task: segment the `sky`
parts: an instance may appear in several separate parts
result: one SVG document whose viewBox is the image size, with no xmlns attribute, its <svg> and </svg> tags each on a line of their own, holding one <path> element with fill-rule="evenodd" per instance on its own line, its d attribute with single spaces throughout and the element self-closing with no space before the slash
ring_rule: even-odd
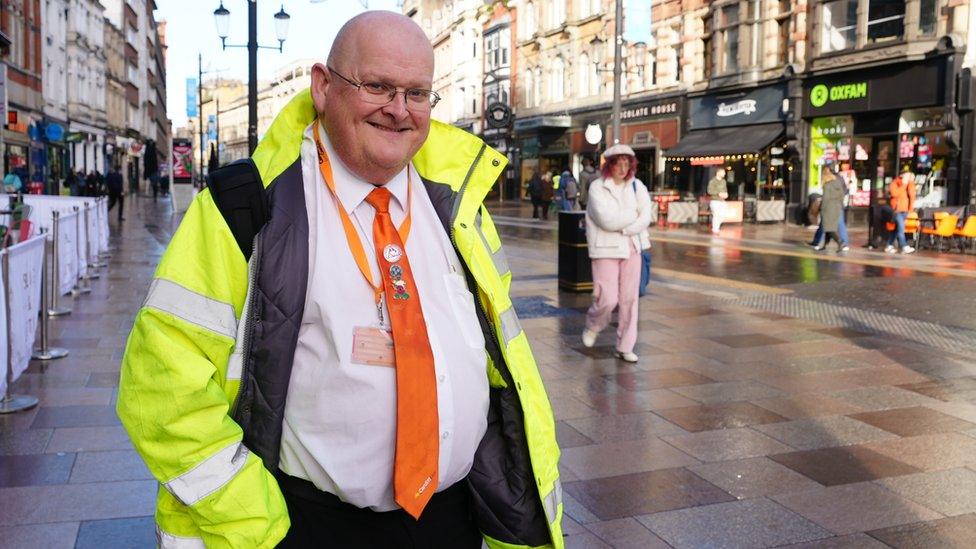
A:
<svg viewBox="0 0 976 549">
<path fill-rule="evenodd" d="M 247 82 L 247 48 L 228 48 L 222 51 L 212 12 L 220 6 L 220 0 L 157 0 L 156 20 L 167 20 L 167 111 L 175 129 L 186 124 L 186 79 L 198 77 L 198 53 L 203 53 L 203 71 L 220 71 L 204 75 L 205 83 L 210 77 L 235 78 Z M 258 53 L 258 80 L 270 80 L 277 68 L 295 60 L 305 58 L 325 59 L 337 31 L 349 19 L 364 10 L 361 0 L 329 0 L 314 2 L 310 0 L 257 0 L 258 45 L 277 47 L 273 16 L 283 7 L 291 17 L 283 54 L 276 50 L 260 49 Z M 223 0 L 225 8 L 230 11 L 230 27 L 227 44 L 247 44 L 247 0 Z M 369 8 L 399 11 L 396 0 L 368 0 Z"/>
</svg>

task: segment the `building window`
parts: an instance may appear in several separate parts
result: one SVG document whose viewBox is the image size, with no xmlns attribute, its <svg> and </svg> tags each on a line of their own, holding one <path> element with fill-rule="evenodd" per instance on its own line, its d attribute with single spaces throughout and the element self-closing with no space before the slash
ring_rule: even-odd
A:
<svg viewBox="0 0 976 549">
<path fill-rule="evenodd" d="M 718 27 L 719 45 L 721 49 L 719 57 L 720 63 L 719 72 L 723 74 L 733 73 L 739 71 L 739 7 L 736 3 L 721 7 L 718 13 L 719 20 Z"/>
<path fill-rule="evenodd" d="M 855 47 L 856 41 L 857 13 L 857 0 L 836 0 L 822 5 L 822 19 L 821 52 L 839 51 Z"/>
<path fill-rule="evenodd" d="M 565 96 L 564 92 L 565 72 L 565 64 L 561 57 L 557 57 L 553 63 L 550 76 L 550 90 L 549 99 L 552 101 L 562 101 Z"/>
<path fill-rule="evenodd" d="M 536 10 L 534 5 L 532 2 L 528 2 L 524 8 L 524 30 L 523 39 L 529 39 L 536 33 Z"/>
<path fill-rule="evenodd" d="M 778 67 L 789 63 L 790 34 L 791 16 L 792 9 L 790 0 L 779 0 L 778 11 L 776 18 L 777 31 L 776 60 Z"/>
<path fill-rule="evenodd" d="M 579 95 L 585 97 L 591 95 L 590 80 L 591 75 L 590 72 L 590 65 L 589 56 L 585 53 L 583 53 L 580 58 L 579 63 L 579 69 L 578 73 L 579 77 L 578 85 Z"/>
<path fill-rule="evenodd" d="M 938 19 L 938 0 L 920 0 L 919 29 L 921 35 L 934 35 L 936 31 L 936 27 Z"/>
<path fill-rule="evenodd" d="M 868 16 L 867 39 L 870 43 L 901 39 L 904 33 L 905 0 L 868 0 Z"/>
<path fill-rule="evenodd" d="M 523 99 L 525 107 L 530 108 L 533 106 L 533 101 L 535 93 L 534 90 L 534 81 L 533 72 L 530 68 L 525 74 L 524 77 L 525 81 L 523 85 L 524 93 L 524 97 Z"/>
<path fill-rule="evenodd" d="M 542 101 L 542 91 L 543 85 L 542 70 L 539 66 L 535 70 L 535 83 L 533 97 L 532 106 L 537 106 L 541 105 Z"/>
<path fill-rule="evenodd" d="M 708 17 L 703 18 L 702 49 L 703 79 L 707 80 L 711 77 L 713 69 L 712 34 L 713 36 L 712 25 L 712 19 L 709 15 Z"/>
<path fill-rule="evenodd" d="M 548 10 L 549 18 L 547 27 L 551 29 L 561 26 L 566 21 L 566 5 L 565 0 L 550 0 Z"/>
</svg>

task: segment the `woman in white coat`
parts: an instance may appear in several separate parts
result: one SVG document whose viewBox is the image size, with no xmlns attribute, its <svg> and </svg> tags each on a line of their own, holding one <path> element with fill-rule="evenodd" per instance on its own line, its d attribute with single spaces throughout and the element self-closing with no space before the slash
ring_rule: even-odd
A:
<svg viewBox="0 0 976 549">
<path fill-rule="evenodd" d="M 638 297 L 642 250 L 651 247 L 647 231 L 651 217 L 651 206 L 649 194 L 644 184 L 634 178 L 637 162 L 635 154 L 629 146 L 618 144 L 607 149 L 601 178 L 592 182 L 588 194 L 586 216 L 588 249 L 592 264 L 594 301 L 588 311 L 582 339 L 585 346 L 592 347 L 599 333 L 610 323 L 613 310 L 619 307 L 616 349 L 615 356 L 627 362 L 637 362 L 638 357 L 634 352 L 637 336 Z"/>
</svg>

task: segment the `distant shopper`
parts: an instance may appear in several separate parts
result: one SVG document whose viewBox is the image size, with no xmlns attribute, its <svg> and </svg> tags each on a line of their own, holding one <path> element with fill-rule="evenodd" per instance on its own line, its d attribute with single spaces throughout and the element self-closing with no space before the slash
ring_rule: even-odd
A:
<svg viewBox="0 0 976 549">
<path fill-rule="evenodd" d="M 528 184 L 527 191 L 533 207 L 533 219 L 540 219 L 540 208 L 544 214 L 549 206 L 543 202 L 543 182 L 538 170 L 534 170 Z"/>
<path fill-rule="evenodd" d="M 554 189 L 552 180 L 552 176 L 548 171 L 542 174 L 542 194 L 541 198 L 543 203 L 542 216 L 542 220 L 548 220 L 549 215 L 549 211 L 552 206 L 554 195 Z"/>
<path fill-rule="evenodd" d="M 618 324 L 615 356 L 627 362 L 637 362 L 638 356 L 634 353 L 637 337 L 639 280 L 642 260 L 641 251 L 651 246 L 647 231 L 651 218 L 651 204 L 647 188 L 634 177 L 637 163 L 635 154 L 629 146 L 618 144 L 607 149 L 601 179 L 594 180 L 589 189 L 586 216 L 586 229 L 589 255 L 592 261 L 594 300 L 587 313 L 586 324 L 582 334 L 583 345 L 589 347 L 593 346 L 599 333 L 608 326 L 614 309 L 618 308 Z"/>
<path fill-rule="evenodd" d="M 893 213 L 893 220 L 895 224 L 895 232 L 889 236 L 885 253 L 896 253 L 894 242 L 897 237 L 900 253 L 909 254 L 915 252 L 915 248 L 908 245 L 905 236 L 905 223 L 909 212 L 914 211 L 914 205 L 916 196 L 915 177 L 913 173 L 907 170 L 889 183 L 888 192 Z"/>
<path fill-rule="evenodd" d="M 562 173 L 560 177 L 560 185 L 563 189 L 563 204 L 562 209 L 565 211 L 572 211 L 576 209 L 576 203 L 578 196 L 578 186 L 575 178 L 567 167 Z"/>
<path fill-rule="evenodd" d="M 726 207 L 725 201 L 728 197 L 728 188 L 726 178 L 726 171 L 720 167 L 716 172 L 715 176 L 708 182 L 707 191 L 710 200 L 709 205 L 711 212 L 712 234 L 719 234 L 721 225 L 725 217 Z"/>
<path fill-rule="evenodd" d="M 846 184 L 837 176 L 835 164 L 825 164 L 822 169 L 823 195 L 821 210 L 821 223 L 824 233 L 824 242 L 815 249 L 819 250 L 825 249 L 832 239 L 837 242 L 838 252 L 845 252 L 849 250 L 848 243 L 838 234 L 844 209 L 844 201 L 847 191 Z"/>
<path fill-rule="evenodd" d="M 578 181 L 578 186 L 579 190 L 578 199 L 579 204 L 582 209 L 586 209 L 588 194 L 588 189 L 592 182 L 601 176 L 594 166 L 594 162 L 592 158 L 588 156 L 583 156 L 582 161 L 583 166 L 579 174 Z"/>
<path fill-rule="evenodd" d="M 893 209 L 881 190 L 875 193 L 872 204 L 869 209 L 869 230 L 868 249 L 882 248 L 886 245 L 891 234 L 887 227 L 888 223 L 893 223 Z"/>
<path fill-rule="evenodd" d="M 118 222 L 124 221 L 123 213 L 124 203 L 124 195 L 125 197 L 123 178 L 117 167 L 113 166 L 106 177 L 106 183 L 109 199 L 108 210 L 111 210 L 118 202 Z"/>
</svg>

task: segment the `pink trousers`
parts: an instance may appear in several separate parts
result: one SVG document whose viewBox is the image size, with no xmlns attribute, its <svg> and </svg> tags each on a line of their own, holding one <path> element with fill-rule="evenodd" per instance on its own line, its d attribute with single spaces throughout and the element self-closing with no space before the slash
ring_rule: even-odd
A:
<svg viewBox="0 0 976 549">
<path fill-rule="evenodd" d="M 613 310 L 619 306 L 616 350 L 620 352 L 633 352 L 637 338 L 638 297 L 640 277 L 641 255 L 631 247 L 631 255 L 626 259 L 592 259 L 592 268 L 594 300 L 587 313 L 586 324 L 587 329 L 598 333 L 609 325 Z"/>
</svg>

